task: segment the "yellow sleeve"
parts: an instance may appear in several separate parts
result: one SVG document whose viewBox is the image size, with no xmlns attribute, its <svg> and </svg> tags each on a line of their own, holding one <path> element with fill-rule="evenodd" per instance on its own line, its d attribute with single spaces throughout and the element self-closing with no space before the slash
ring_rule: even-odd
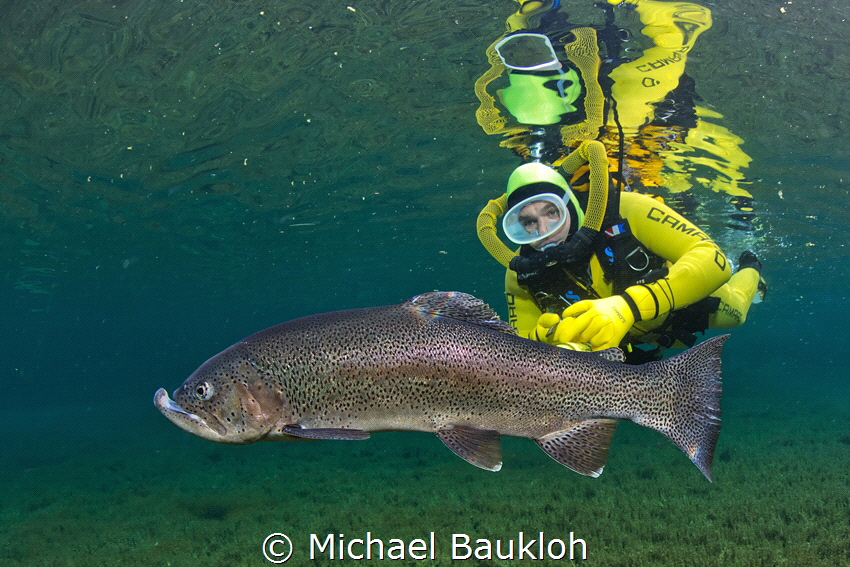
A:
<svg viewBox="0 0 850 567">
<path fill-rule="evenodd" d="M 636 193 L 621 193 L 620 214 L 628 221 L 634 236 L 652 252 L 662 257 L 672 264 L 667 276 L 651 284 L 630 286 L 623 295 L 637 315 L 636 319 L 645 321 L 659 317 L 672 310 L 683 308 L 708 296 L 729 280 L 732 271 L 724 254 L 708 235 L 663 203 L 650 197 Z"/>
<path fill-rule="evenodd" d="M 518 335 L 527 338 L 536 339 L 533 333 L 536 328 L 537 322 L 542 313 L 533 301 L 528 290 L 519 286 L 516 273 L 508 268 L 505 279 L 505 290 L 508 307 L 508 322 L 517 331 Z"/>
</svg>

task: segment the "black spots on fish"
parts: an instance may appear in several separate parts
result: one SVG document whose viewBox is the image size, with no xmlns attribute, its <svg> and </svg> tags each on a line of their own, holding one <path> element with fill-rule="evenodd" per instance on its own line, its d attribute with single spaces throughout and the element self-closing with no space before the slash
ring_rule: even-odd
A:
<svg viewBox="0 0 850 567">
<path fill-rule="evenodd" d="M 720 429 L 721 366 L 720 355 L 723 343 L 729 337 L 726 335 L 712 338 L 667 360 L 641 365 L 646 374 L 654 378 L 647 381 L 653 388 L 652 395 L 646 398 L 654 400 L 649 408 L 637 413 L 633 421 L 661 432 L 683 450 L 707 478 L 711 481 L 711 463 Z"/>
<path fill-rule="evenodd" d="M 431 431 L 450 423 L 461 424 L 499 420 L 543 427 L 574 410 L 565 406 L 565 375 L 586 375 L 591 393 L 576 390 L 577 399 L 591 403 L 597 387 L 592 381 L 593 365 L 606 362 L 596 355 L 562 361 L 561 349 L 520 339 L 481 324 L 444 316 L 425 318 L 404 305 L 324 314 L 291 321 L 255 334 L 227 350 L 217 367 L 230 388 L 239 388 L 241 383 L 259 385 L 285 408 L 287 422 L 310 427 L 367 429 L 386 422 Z M 473 316 L 488 315 L 479 299 L 466 307 Z M 237 406 L 237 419 L 250 418 L 258 412 L 243 404 Z M 236 422 L 229 406 L 219 413 Z"/>
</svg>

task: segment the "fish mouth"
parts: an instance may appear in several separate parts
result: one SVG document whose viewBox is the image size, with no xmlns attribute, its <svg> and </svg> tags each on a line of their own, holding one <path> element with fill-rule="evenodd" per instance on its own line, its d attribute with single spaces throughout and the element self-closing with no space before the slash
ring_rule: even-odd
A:
<svg viewBox="0 0 850 567">
<path fill-rule="evenodd" d="M 178 404 L 171 399 L 165 389 L 161 388 L 156 391 L 153 400 L 154 404 L 167 419 L 179 427 L 197 436 L 210 441 L 224 442 L 224 438 L 227 430 L 216 420 L 210 423 L 199 416 L 185 410 Z"/>
</svg>

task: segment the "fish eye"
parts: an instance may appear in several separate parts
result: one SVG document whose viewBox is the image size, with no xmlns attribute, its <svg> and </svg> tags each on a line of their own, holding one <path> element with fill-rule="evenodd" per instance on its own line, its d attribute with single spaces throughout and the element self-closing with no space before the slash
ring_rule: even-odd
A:
<svg viewBox="0 0 850 567">
<path fill-rule="evenodd" d="M 206 401 L 212 397 L 214 393 L 214 389 L 212 385 L 208 382 L 204 381 L 196 385 L 194 389 L 194 394 L 197 399 Z"/>
</svg>

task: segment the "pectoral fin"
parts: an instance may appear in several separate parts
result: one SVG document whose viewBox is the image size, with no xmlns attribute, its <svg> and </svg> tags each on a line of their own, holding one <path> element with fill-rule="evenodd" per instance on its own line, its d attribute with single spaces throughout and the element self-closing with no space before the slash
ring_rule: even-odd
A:
<svg viewBox="0 0 850 567">
<path fill-rule="evenodd" d="M 441 441 L 454 453 L 468 462 L 480 468 L 496 472 L 500 470 L 502 465 L 500 438 L 499 432 L 492 430 L 484 430 L 462 425 L 449 425 L 435 432 Z"/>
<path fill-rule="evenodd" d="M 611 441 L 618 421 L 607 419 L 591 419 L 577 423 L 569 429 L 550 433 L 535 440 L 544 451 L 555 460 L 574 471 L 587 476 L 597 477 L 601 474 L 606 461 Z"/>
<path fill-rule="evenodd" d="M 283 433 L 296 437 L 308 439 L 327 440 L 362 440 L 366 439 L 370 436 L 368 432 L 356 429 L 330 428 L 325 428 L 309 429 L 303 428 L 298 425 L 289 425 L 282 428 Z"/>
</svg>

